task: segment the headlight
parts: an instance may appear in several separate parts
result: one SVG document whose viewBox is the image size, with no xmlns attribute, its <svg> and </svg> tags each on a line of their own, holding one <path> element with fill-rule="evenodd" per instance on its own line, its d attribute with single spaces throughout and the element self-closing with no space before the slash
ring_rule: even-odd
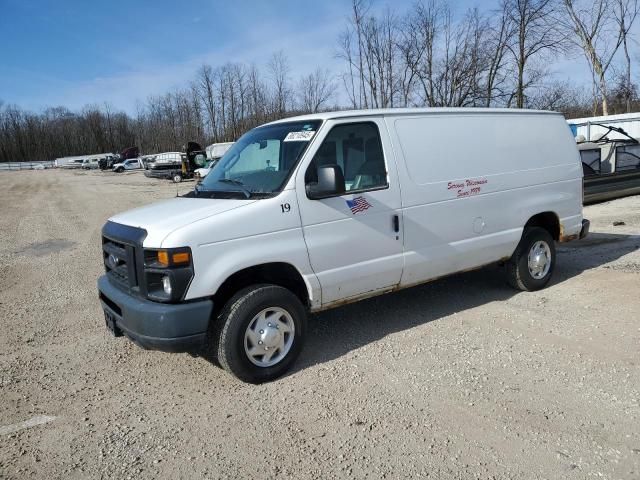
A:
<svg viewBox="0 0 640 480">
<path fill-rule="evenodd" d="M 171 296 L 172 290 L 171 281 L 170 276 L 166 275 L 162 277 L 162 283 L 164 292 L 169 296 Z"/>
<path fill-rule="evenodd" d="M 146 292 L 149 299 L 162 302 L 177 302 L 182 300 L 194 275 L 191 252 L 190 248 L 176 248 L 155 250 L 148 249 L 144 250 L 144 271 Z"/>
</svg>

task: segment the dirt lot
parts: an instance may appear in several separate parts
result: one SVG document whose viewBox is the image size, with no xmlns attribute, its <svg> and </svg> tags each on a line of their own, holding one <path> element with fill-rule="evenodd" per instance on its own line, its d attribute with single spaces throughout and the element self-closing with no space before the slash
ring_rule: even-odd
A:
<svg viewBox="0 0 640 480">
<path fill-rule="evenodd" d="M 248 478 L 265 477 L 316 478 L 364 477 L 375 478 L 423 477 L 442 478 L 640 478 L 640 197 L 634 197 L 585 208 L 594 233 L 587 240 L 561 246 L 555 278 L 548 289 L 535 293 L 516 293 L 504 284 L 499 267 L 469 273 L 312 316 L 309 340 L 292 373 L 279 381 L 259 387 L 242 384 L 201 358 L 141 350 L 130 342 L 107 335 L 94 284 L 101 272 L 100 227 L 111 214 L 176 194 L 175 185 L 148 179 L 138 173 L 118 175 L 98 172 L 38 171 L 0 173 L 0 477 L 15 478 Z M 42 424 L 28 428 L 17 424 L 43 415 Z"/>
</svg>

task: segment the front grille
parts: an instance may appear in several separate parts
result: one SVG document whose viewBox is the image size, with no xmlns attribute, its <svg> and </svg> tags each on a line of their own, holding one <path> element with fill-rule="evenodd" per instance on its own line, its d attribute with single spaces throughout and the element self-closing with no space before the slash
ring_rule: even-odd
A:
<svg viewBox="0 0 640 480">
<path fill-rule="evenodd" d="M 103 236 L 103 258 L 106 272 L 109 278 L 116 284 L 126 289 L 137 286 L 135 268 L 135 247 Z"/>
</svg>

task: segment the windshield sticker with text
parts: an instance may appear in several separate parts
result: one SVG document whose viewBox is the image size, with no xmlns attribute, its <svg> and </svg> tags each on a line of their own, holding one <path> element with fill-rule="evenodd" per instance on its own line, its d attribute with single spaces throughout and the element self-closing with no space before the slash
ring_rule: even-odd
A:
<svg viewBox="0 0 640 480">
<path fill-rule="evenodd" d="M 468 179 L 464 180 L 456 181 L 452 182 L 448 182 L 447 189 L 455 191 L 456 195 L 456 198 L 466 197 L 480 194 L 482 190 L 482 186 L 488 183 L 488 179 Z"/>
<path fill-rule="evenodd" d="M 284 139 L 285 142 L 292 141 L 310 141 L 316 131 L 298 131 L 296 132 L 289 132 Z"/>
</svg>

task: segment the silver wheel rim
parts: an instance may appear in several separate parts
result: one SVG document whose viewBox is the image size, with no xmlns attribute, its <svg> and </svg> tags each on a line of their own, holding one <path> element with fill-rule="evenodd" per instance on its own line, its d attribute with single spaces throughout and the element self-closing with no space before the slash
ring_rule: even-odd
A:
<svg viewBox="0 0 640 480">
<path fill-rule="evenodd" d="M 547 275 L 551 267 L 551 250 L 548 244 L 544 241 L 536 241 L 530 249 L 528 256 L 528 266 L 529 272 L 534 279 L 542 279 Z"/>
<path fill-rule="evenodd" d="M 249 360 L 255 365 L 261 367 L 269 367 L 275 365 L 284 359 L 293 345 L 295 330 L 293 319 L 287 311 L 279 307 L 269 307 L 258 313 L 249 323 L 245 332 L 244 341 L 245 352 Z"/>
</svg>

